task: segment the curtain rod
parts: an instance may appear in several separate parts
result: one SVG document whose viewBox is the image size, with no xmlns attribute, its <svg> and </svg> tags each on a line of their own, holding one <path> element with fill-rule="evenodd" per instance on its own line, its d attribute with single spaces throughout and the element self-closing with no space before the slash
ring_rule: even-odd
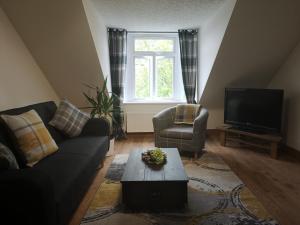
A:
<svg viewBox="0 0 300 225">
<path fill-rule="evenodd" d="M 171 31 L 127 31 L 127 33 L 177 33 L 179 32 Z"/>
</svg>

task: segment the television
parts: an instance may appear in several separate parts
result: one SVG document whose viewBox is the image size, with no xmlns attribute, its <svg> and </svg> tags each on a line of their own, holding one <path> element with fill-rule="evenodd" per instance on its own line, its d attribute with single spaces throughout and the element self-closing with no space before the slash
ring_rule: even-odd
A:
<svg viewBox="0 0 300 225">
<path fill-rule="evenodd" d="M 260 89 L 238 88 L 226 88 L 225 91 L 224 121 L 225 124 L 229 124 L 236 128 L 249 131 L 258 132 L 279 133 L 281 132 L 282 116 L 282 111 L 283 97 L 284 93 L 283 90 L 267 89 Z"/>
</svg>

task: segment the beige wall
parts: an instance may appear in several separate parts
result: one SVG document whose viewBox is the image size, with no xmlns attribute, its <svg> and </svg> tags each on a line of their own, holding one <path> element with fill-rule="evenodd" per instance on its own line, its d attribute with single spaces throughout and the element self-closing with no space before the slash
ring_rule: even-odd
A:
<svg viewBox="0 0 300 225">
<path fill-rule="evenodd" d="M 285 107 L 285 120 L 287 145 L 300 151 L 300 41 L 299 43 L 292 53 L 290 55 L 286 61 L 281 67 L 270 83 L 268 88 L 273 88 L 284 89 L 285 93 L 285 98 L 286 102 Z"/>
<path fill-rule="evenodd" d="M 294 0 L 263 0 L 238 0 L 235 6 L 223 39 L 202 95 L 200 102 L 207 107 L 210 112 L 209 123 L 209 128 L 215 128 L 215 125 L 219 125 L 223 123 L 223 116 L 224 92 L 225 87 L 248 87 L 263 88 L 267 86 L 274 75 L 296 45 L 300 37 L 300 31 L 299 27 L 300 21 L 300 1 Z"/>
<path fill-rule="evenodd" d="M 107 29 L 103 21 L 103 19 L 97 10 L 96 11 L 95 1 L 89 0 L 83 0 L 83 3 L 92 35 L 101 67 L 102 71 L 102 76 L 107 79 L 107 85 L 108 91 L 111 91 L 110 66 L 109 59 L 109 57 L 108 38 L 107 33 Z"/>
<path fill-rule="evenodd" d="M 224 35 L 231 15 L 235 6 L 236 0 L 227 0 L 222 7 L 218 10 L 216 14 L 210 18 L 200 30 L 199 47 L 199 70 L 198 85 L 199 83 L 198 92 L 199 99 L 200 99 L 205 87 L 214 62 L 221 44 Z"/>
<path fill-rule="evenodd" d="M 30 53 L 19 36 L 0 6 L 0 111 L 7 109 L 44 101 L 51 100 L 57 101 L 58 98 L 55 92 L 52 88 Z"/>
<path fill-rule="evenodd" d="M 84 83 L 98 84 L 102 85 L 103 79 L 101 68 L 83 5 L 82 0 L 28 0 L 24 1 L 16 0 L 0 0 L 2 7 L 33 56 L 51 84 L 57 93 L 61 98 L 66 98 L 78 106 L 85 106 L 87 103 L 84 98 L 82 92 L 86 90 Z"/>
</svg>

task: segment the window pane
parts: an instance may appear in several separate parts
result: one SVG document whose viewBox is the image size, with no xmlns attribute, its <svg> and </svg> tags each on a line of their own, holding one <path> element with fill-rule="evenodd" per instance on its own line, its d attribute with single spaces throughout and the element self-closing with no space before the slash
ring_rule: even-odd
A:
<svg viewBox="0 0 300 225">
<path fill-rule="evenodd" d="M 174 62 L 173 58 L 167 58 L 160 56 L 156 58 L 156 64 L 157 70 L 156 68 L 157 74 L 156 73 L 157 90 L 157 97 L 169 98 L 173 97 L 173 72 Z"/>
<path fill-rule="evenodd" d="M 152 57 L 150 56 L 146 56 L 142 58 L 135 58 L 135 97 L 138 98 L 146 98 L 150 97 L 150 82 L 151 62 Z"/>
<path fill-rule="evenodd" d="M 173 51 L 174 41 L 169 39 L 135 39 L 135 51 L 156 51 L 167 52 L 171 52 Z"/>
</svg>

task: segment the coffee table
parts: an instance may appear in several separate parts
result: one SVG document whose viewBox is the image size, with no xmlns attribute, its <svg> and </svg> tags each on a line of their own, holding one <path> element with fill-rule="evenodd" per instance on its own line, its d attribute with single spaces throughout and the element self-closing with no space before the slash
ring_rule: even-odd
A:
<svg viewBox="0 0 300 225">
<path fill-rule="evenodd" d="M 167 155 L 167 163 L 159 169 L 154 169 L 143 162 L 141 158 L 141 153 L 145 150 L 135 150 L 130 153 L 121 181 L 122 187 L 122 200 L 126 207 L 138 210 L 148 209 L 153 210 L 166 210 L 183 208 L 187 202 L 187 188 L 188 178 L 184 169 L 178 150 L 175 148 L 161 148 Z"/>
</svg>

